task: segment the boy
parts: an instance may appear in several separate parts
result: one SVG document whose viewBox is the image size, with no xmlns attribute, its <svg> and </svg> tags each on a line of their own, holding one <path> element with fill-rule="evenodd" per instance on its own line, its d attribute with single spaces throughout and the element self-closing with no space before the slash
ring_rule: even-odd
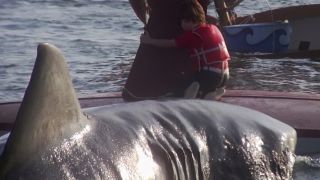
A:
<svg viewBox="0 0 320 180">
<path fill-rule="evenodd" d="M 214 25 L 205 24 L 205 13 L 200 4 L 196 1 L 191 1 L 183 4 L 182 5 L 179 12 L 181 21 L 181 26 L 184 31 L 184 33 L 174 39 L 153 39 L 146 33 L 141 35 L 141 43 L 153 45 L 161 47 L 175 47 L 188 49 L 192 62 L 192 69 L 194 73 L 194 80 L 185 92 L 185 97 L 190 98 L 198 97 L 208 99 L 219 99 L 224 93 L 224 87 L 226 82 L 229 78 L 228 60 L 231 59 L 227 49 L 222 35 L 218 28 Z"/>
</svg>

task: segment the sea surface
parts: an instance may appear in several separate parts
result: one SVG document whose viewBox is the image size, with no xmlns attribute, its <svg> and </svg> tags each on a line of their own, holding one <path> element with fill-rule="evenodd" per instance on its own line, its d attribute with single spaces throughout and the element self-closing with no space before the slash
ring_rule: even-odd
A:
<svg viewBox="0 0 320 180">
<path fill-rule="evenodd" d="M 105 92 L 115 92 L 120 91 L 124 84 L 139 44 L 139 36 L 143 31 L 143 25 L 134 14 L 127 0 L 0 0 L 0 102 L 20 100 L 23 96 L 29 80 L 36 56 L 37 45 L 42 42 L 49 42 L 61 49 L 67 61 L 76 91 L 80 95 Z M 264 90 L 291 92 L 320 93 L 320 59 L 275 59 L 241 58 L 234 57 L 231 62 L 231 79 L 228 85 L 228 89 L 241 89 Z M 295 5 L 320 3 L 320 0 L 245 0 L 236 10 L 239 15 L 245 15 L 276 8 Z M 297 156 L 294 179 L 320 179 L 320 151 L 318 155 L 308 156 Z M 212 5 L 209 11 L 210 15 L 217 16 Z"/>
</svg>

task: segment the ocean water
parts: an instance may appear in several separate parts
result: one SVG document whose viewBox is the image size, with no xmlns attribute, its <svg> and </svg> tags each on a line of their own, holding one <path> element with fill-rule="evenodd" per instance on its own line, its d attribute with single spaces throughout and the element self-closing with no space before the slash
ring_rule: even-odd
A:
<svg viewBox="0 0 320 180">
<path fill-rule="evenodd" d="M 0 0 L 0 101 L 20 100 L 22 98 L 29 79 L 36 56 L 37 45 L 41 42 L 49 42 L 61 49 L 65 56 L 68 63 L 77 93 L 81 95 L 103 92 L 120 91 L 128 74 L 139 43 L 139 37 L 143 27 L 134 14 L 127 0 L 36 0 Z M 248 89 L 320 93 L 320 62 L 307 59 L 300 59 L 296 60 L 288 59 L 233 58 L 231 62 L 231 79 L 228 86 L 229 89 Z M 318 0 L 301 1 L 293 0 L 273 0 L 268 3 L 264 0 L 245 0 L 236 10 L 239 15 L 250 14 L 269 9 L 293 5 L 317 3 Z M 209 10 L 209 14 L 217 16 L 212 5 Z"/>
<path fill-rule="evenodd" d="M 0 101 L 8 101 L 21 100 L 29 80 L 36 56 L 37 45 L 42 42 L 49 42 L 60 48 L 66 58 L 77 93 L 81 95 L 104 92 L 115 92 L 120 91 L 125 82 L 139 44 L 139 36 L 143 29 L 143 25 L 135 16 L 127 0 L 0 0 Z M 241 58 L 234 57 L 231 62 L 231 79 L 228 85 L 228 89 L 248 89 L 293 92 L 320 93 L 320 61 L 307 59 L 275 59 Z M 315 4 L 320 2 L 319 0 L 272 0 L 268 1 L 262 0 L 246 0 L 235 10 L 240 16 L 280 7 L 304 4 Z M 294 179 L 320 179 L 320 159 L 318 154 L 313 156 L 298 156 L 295 168 Z M 209 10 L 209 14 L 216 15 L 212 5 Z"/>
</svg>

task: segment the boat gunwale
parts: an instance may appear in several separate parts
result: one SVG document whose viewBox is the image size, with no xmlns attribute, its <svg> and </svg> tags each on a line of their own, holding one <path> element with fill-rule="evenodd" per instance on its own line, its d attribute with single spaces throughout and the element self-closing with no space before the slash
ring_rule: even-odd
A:
<svg viewBox="0 0 320 180">
<path fill-rule="evenodd" d="M 311 93 L 299 92 L 285 92 L 269 91 L 247 90 L 238 90 L 232 89 L 234 90 L 227 90 L 225 95 L 221 98 L 223 99 L 228 98 L 242 98 L 246 97 L 251 98 L 267 98 L 278 99 L 276 98 L 285 99 L 303 100 L 320 101 L 320 94 Z M 79 100 L 99 99 L 122 99 L 121 92 L 107 92 L 105 93 L 97 93 L 89 95 L 81 95 L 79 96 Z M 12 101 L 6 101 L 0 102 L 0 105 L 21 103 L 22 102 L 18 100 L 14 100 Z"/>
<path fill-rule="evenodd" d="M 314 101 L 313 105 L 320 103 L 320 94 L 299 93 L 279 92 L 266 91 L 244 90 L 227 90 L 227 93 L 222 97 L 221 102 L 225 102 L 225 103 L 241 105 L 240 101 L 237 99 L 250 99 L 243 102 L 252 102 L 252 99 L 257 99 L 274 100 L 272 99 L 284 100 L 300 101 L 307 101 L 312 102 Z M 127 103 L 121 96 L 121 92 L 108 92 L 106 93 L 100 93 L 96 94 L 86 95 L 79 96 L 79 100 L 82 108 L 96 107 L 110 104 L 121 103 Z M 297 130 L 298 137 L 303 137 L 320 138 L 320 129 L 313 126 L 305 127 L 298 124 L 294 124 L 297 126 L 293 127 Z M 10 102 L 0 102 L 0 106 L 8 106 L 9 110 L 12 105 L 11 109 L 17 110 L 21 102 L 17 101 Z M 14 123 L 7 121 L 5 122 L 0 122 L 0 130 L 10 130 L 14 127 Z M 315 117 L 313 117 L 311 121 L 315 121 Z M 246 107 L 250 108 L 250 106 L 242 105 Z M 229 99 L 232 102 L 228 102 Z M 288 124 L 288 122 L 282 121 Z M 312 112 L 316 112 L 315 110 Z M 2 109 L 5 110 L 5 108 Z"/>
</svg>

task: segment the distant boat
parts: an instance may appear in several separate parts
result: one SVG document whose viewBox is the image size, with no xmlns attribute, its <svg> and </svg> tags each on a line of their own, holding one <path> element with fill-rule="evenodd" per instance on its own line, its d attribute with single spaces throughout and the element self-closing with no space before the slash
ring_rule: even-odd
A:
<svg viewBox="0 0 320 180">
<path fill-rule="evenodd" d="M 226 3 L 222 0 L 214 0 L 220 20 L 220 24 L 223 28 L 223 32 L 230 52 L 242 56 L 253 56 L 269 58 L 281 58 L 285 57 L 294 58 L 320 58 L 320 38 L 319 34 L 320 26 L 320 4 L 305 5 L 293 6 L 269 10 L 246 16 L 240 17 L 234 17 L 233 9 L 235 5 Z M 234 1 L 238 4 L 242 1 Z"/>
<path fill-rule="evenodd" d="M 296 154 L 305 154 L 320 153 L 320 95 L 299 93 L 287 93 L 264 91 L 236 90 L 228 90 L 221 100 L 223 102 L 242 106 L 257 110 L 273 117 L 291 126 L 296 129 L 298 136 L 298 142 L 296 150 Z M 121 93 L 101 93 L 79 98 L 82 108 L 94 107 L 118 103 L 126 103 L 121 96 Z M 4 102 L 0 104 L 0 132 L 10 131 L 13 127 L 16 116 L 21 102 Z"/>
</svg>

